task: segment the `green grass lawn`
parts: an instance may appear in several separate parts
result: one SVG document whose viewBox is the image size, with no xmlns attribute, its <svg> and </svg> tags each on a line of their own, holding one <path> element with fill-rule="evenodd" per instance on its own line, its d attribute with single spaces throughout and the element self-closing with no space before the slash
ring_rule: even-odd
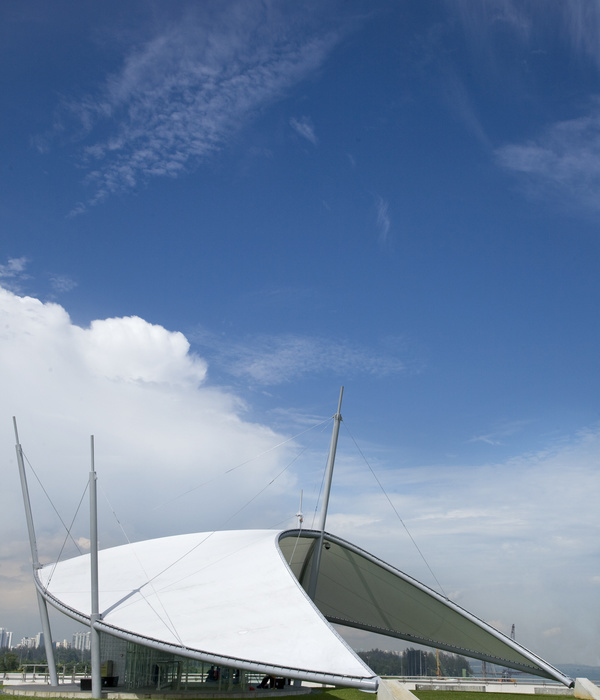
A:
<svg viewBox="0 0 600 700">
<path fill-rule="evenodd" d="M 428 690 L 412 691 L 421 700 L 524 700 L 524 696 L 520 694 L 498 693 L 484 693 L 456 691 Z M 374 700 L 374 694 L 365 692 L 355 689 L 336 689 L 332 690 L 316 691 L 307 696 L 299 696 L 310 698 L 310 700 Z M 574 700 L 571 695 L 552 695 L 550 700 Z M 273 695 L 279 700 L 298 700 L 298 696 L 287 696 Z M 46 698 L 43 700 L 61 700 L 59 696 L 55 698 Z"/>
<path fill-rule="evenodd" d="M 412 692 L 421 700 L 484 700 L 520 700 L 524 700 L 524 697 L 529 697 L 522 694 L 494 693 L 489 692 L 481 693 L 468 691 L 418 690 Z M 573 700 L 573 695 L 553 695 L 548 697 L 554 700 Z"/>
<path fill-rule="evenodd" d="M 344 689 L 328 690 L 318 692 L 314 692 L 309 695 L 311 696 L 299 696 L 301 698 L 306 697 L 311 699 L 309 700 L 372 700 L 376 696 L 372 693 L 368 693 L 355 689 L 348 688 Z M 295 700 L 298 700 L 298 696 L 296 696 Z"/>
</svg>

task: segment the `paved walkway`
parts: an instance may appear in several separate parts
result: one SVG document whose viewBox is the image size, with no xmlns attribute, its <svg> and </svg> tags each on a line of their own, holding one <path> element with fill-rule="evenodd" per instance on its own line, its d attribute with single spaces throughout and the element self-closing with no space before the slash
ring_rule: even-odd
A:
<svg viewBox="0 0 600 700">
<path fill-rule="evenodd" d="M 204 698 L 208 699 L 219 698 L 274 698 L 293 695 L 307 695 L 314 689 L 308 686 L 297 687 L 288 686 L 283 689 L 262 689 L 239 691 L 223 691 L 219 692 L 212 688 L 197 687 L 179 691 L 157 691 L 155 687 L 141 688 L 134 692 L 122 688 L 102 689 L 102 698 L 108 700 L 138 700 L 142 698 L 146 700 L 185 700 L 189 698 Z M 58 686 L 29 682 L 18 682 L 12 681 L 2 687 L 2 692 L 6 695 L 25 697 L 50 698 L 91 698 L 91 691 L 81 691 L 79 683 L 62 683 Z"/>
</svg>

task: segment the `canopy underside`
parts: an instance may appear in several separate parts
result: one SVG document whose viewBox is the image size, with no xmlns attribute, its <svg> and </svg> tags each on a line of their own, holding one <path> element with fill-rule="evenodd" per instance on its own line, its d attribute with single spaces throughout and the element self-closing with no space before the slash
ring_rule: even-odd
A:
<svg viewBox="0 0 600 700">
<path fill-rule="evenodd" d="M 372 632 L 491 662 L 503 666 L 559 681 L 571 686 L 572 680 L 528 650 L 489 625 L 414 579 L 342 539 L 326 533 L 322 550 L 314 603 L 329 622 Z M 319 536 L 319 532 L 293 530 L 281 534 L 280 547 L 290 566 L 304 588 L 308 587 L 314 549 Z"/>
</svg>

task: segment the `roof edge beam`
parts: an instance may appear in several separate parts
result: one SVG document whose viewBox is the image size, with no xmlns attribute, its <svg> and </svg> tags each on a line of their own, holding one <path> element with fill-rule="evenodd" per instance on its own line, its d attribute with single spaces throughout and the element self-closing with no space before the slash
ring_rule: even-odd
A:
<svg viewBox="0 0 600 700">
<path fill-rule="evenodd" d="M 327 622 L 345 627 L 351 627 L 383 636 L 395 638 L 432 648 L 459 654 L 467 657 L 484 661 L 523 672 L 561 682 L 568 687 L 572 687 L 574 683 L 572 679 L 550 665 L 545 663 L 546 668 L 536 667 L 497 657 L 472 650 L 450 645 L 413 635 L 397 633 L 376 627 L 350 621 L 345 619 L 326 616 Z"/>
</svg>

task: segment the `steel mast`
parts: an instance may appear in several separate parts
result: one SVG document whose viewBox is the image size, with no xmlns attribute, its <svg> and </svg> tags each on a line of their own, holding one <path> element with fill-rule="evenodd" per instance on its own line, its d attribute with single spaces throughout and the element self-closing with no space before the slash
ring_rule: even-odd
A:
<svg viewBox="0 0 600 700">
<path fill-rule="evenodd" d="M 90 562 L 91 584 L 91 605 L 90 626 L 92 691 L 91 697 L 97 699 L 102 697 L 101 683 L 100 634 L 94 624 L 100 619 L 99 606 L 98 561 L 98 538 L 96 476 L 94 458 L 94 436 L 91 435 L 91 470 L 89 476 L 90 502 Z"/>
<path fill-rule="evenodd" d="M 23 452 L 19 440 L 16 419 L 13 415 L 13 420 L 16 443 L 16 451 L 26 518 L 30 543 L 33 571 L 39 610 L 44 638 L 44 642 L 51 686 L 58 686 L 58 679 L 56 670 L 49 617 L 46 601 L 39 588 L 39 581 L 37 573 L 41 567 L 38 556 L 36 538 L 23 457 Z"/>
<path fill-rule="evenodd" d="M 308 588 L 308 595 L 313 601 L 315 597 L 324 538 L 326 519 L 330 495 L 340 424 L 342 420 L 341 411 L 341 407 L 344 388 L 342 385 L 340 392 L 337 412 L 334 416 L 334 420 L 326 473 L 324 494 L 323 501 L 318 528 L 320 532 L 319 536 L 315 542 L 313 550 L 313 558 Z"/>
</svg>

